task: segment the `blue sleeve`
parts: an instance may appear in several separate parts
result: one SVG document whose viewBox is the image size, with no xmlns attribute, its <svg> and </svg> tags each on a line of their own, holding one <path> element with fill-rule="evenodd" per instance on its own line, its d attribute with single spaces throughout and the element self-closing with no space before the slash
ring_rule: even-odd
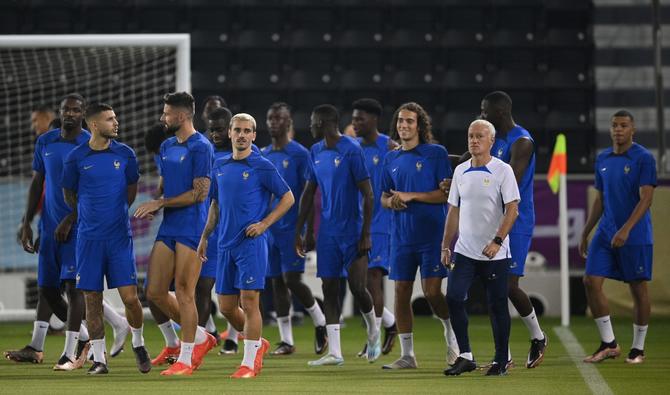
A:
<svg viewBox="0 0 670 395">
<path fill-rule="evenodd" d="M 287 192 L 291 190 L 284 179 L 283 179 L 274 166 L 271 168 L 262 169 L 261 174 L 260 180 L 262 185 L 274 195 L 275 197 L 280 198 Z"/>
<path fill-rule="evenodd" d="M 354 179 L 357 183 L 370 178 L 369 173 L 365 165 L 365 160 L 363 151 L 360 147 L 355 151 L 351 153 L 350 157 L 351 163 L 350 170 Z"/>
<path fill-rule="evenodd" d="M 213 149 L 209 146 L 204 144 L 193 150 L 193 178 L 197 178 L 204 177 L 211 178 L 211 174 L 213 157 Z"/>
<path fill-rule="evenodd" d="M 389 156 L 388 153 L 385 158 L 383 167 L 382 171 L 381 188 L 382 192 L 388 192 L 392 189 L 395 189 L 394 183 L 389 171 L 390 160 L 388 160 Z"/>
<path fill-rule="evenodd" d="M 657 182 L 656 161 L 652 155 L 649 154 L 642 157 L 640 164 L 640 168 L 639 187 L 647 185 L 657 186 Z"/>
<path fill-rule="evenodd" d="M 62 175 L 61 180 L 61 184 L 63 188 L 71 191 L 78 192 L 79 173 L 77 157 L 73 154 L 77 151 L 71 151 L 67 156 L 64 163 Z"/>
<path fill-rule="evenodd" d="M 305 168 L 305 174 L 304 176 L 307 181 L 311 182 L 316 184 L 317 182 L 315 171 L 313 165 L 314 167 L 314 153 L 310 151 L 310 156 Z"/>
<path fill-rule="evenodd" d="M 211 180 L 209 194 L 209 198 L 218 201 L 218 185 L 217 178 L 213 175 L 212 174 Z"/>
<path fill-rule="evenodd" d="M 45 170 L 44 163 L 42 156 L 42 149 L 43 145 L 42 143 L 38 141 L 35 147 L 33 160 L 32 165 L 32 169 L 37 172 L 43 174 L 45 174 Z"/>
<path fill-rule="evenodd" d="M 453 174 L 448 154 L 445 150 L 440 149 L 439 154 L 436 165 L 437 165 L 436 176 L 438 185 L 444 179 L 448 179 L 452 178 Z"/>
<path fill-rule="evenodd" d="M 603 182 L 602 177 L 599 171 L 599 160 L 596 160 L 595 167 L 595 188 L 600 191 L 602 192 L 604 188 L 603 187 Z"/>
<path fill-rule="evenodd" d="M 300 182 L 299 182 L 301 189 L 300 191 L 296 191 L 299 195 L 304 188 L 305 184 L 310 181 L 309 176 L 310 173 L 309 168 L 310 159 L 308 153 L 302 153 L 299 157 L 298 165 L 298 169 L 297 169 Z"/>
<path fill-rule="evenodd" d="M 161 155 L 159 154 L 155 154 L 154 156 L 154 160 L 158 174 L 159 175 L 161 175 L 162 171 L 161 170 Z"/>
<path fill-rule="evenodd" d="M 139 170 L 136 156 L 134 152 L 130 151 L 130 155 L 128 158 L 128 162 L 126 167 L 125 172 L 126 181 L 127 185 L 132 185 L 137 183 L 139 179 Z"/>
</svg>

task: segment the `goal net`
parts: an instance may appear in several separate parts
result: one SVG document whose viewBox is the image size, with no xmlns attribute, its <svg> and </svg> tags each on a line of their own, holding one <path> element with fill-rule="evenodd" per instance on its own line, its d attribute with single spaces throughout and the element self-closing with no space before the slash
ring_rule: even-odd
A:
<svg viewBox="0 0 670 395">
<path fill-rule="evenodd" d="M 167 34 L 163 35 L 78 35 L 56 36 L 0 36 L 0 203 L 0 272 L 26 273 L 26 281 L 34 280 L 37 267 L 37 255 L 25 253 L 18 243 L 16 233 L 25 208 L 27 192 L 31 177 L 33 152 L 36 135 L 31 129 L 31 112 L 37 106 L 45 105 L 57 112 L 62 97 L 69 93 L 80 93 L 89 101 L 101 101 L 112 105 L 119 120 L 119 140 L 136 150 L 142 176 L 140 180 L 138 203 L 147 199 L 156 187 L 157 177 L 152 157 L 144 150 L 143 137 L 148 128 L 159 120 L 163 108 L 162 98 L 165 93 L 177 90 L 190 91 L 190 73 L 189 36 L 184 34 Z M 139 272 L 145 271 L 148 257 L 160 218 L 156 221 L 132 221 L 135 250 Z M 0 307 L 26 308 L 32 305 L 30 292 L 24 290 L 24 303 L 20 294 L 8 301 L 7 293 L 0 292 Z M 33 223 L 33 230 L 37 235 L 38 221 L 37 217 Z"/>
</svg>

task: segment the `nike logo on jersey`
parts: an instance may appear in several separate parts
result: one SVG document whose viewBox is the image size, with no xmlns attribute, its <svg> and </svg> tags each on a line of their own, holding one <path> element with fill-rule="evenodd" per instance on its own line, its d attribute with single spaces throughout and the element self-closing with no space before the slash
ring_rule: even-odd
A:
<svg viewBox="0 0 670 395">
<path fill-rule="evenodd" d="M 394 168 L 393 167 L 392 172 L 396 172 L 398 170 L 397 166 L 396 168 Z"/>
<path fill-rule="evenodd" d="M 217 177 L 220 176 L 224 175 L 222 174 L 224 173 L 217 173 Z"/>
<path fill-rule="evenodd" d="M 320 160 L 315 160 L 315 164 L 319 164 L 320 162 Z"/>
<path fill-rule="evenodd" d="M 250 277 L 250 278 L 246 280 L 246 284 L 250 284 L 254 282 L 256 280 L 252 277 Z"/>
<path fill-rule="evenodd" d="M 45 152 L 44 156 L 49 156 L 53 154 L 52 152 Z"/>
<path fill-rule="evenodd" d="M 82 169 L 87 170 L 93 167 L 93 165 L 88 165 L 90 166 L 84 166 L 84 168 Z"/>
<path fill-rule="evenodd" d="M 605 167 L 604 167 L 600 170 L 603 172 L 604 172 L 608 169 Z"/>
</svg>

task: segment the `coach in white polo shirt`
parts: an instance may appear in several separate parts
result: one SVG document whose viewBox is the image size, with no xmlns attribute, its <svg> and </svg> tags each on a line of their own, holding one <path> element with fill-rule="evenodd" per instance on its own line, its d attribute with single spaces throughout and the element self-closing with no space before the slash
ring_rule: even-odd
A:
<svg viewBox="0 0 670 395">
<path fill-rule="evenodd" d="M 479 276 L 486 290 L 496 350 L 494 361 L 486 375 L 506 375 L 510 321 L 507 300 L 507 273 L 511 256 L 507 237 L 518 215 L 519 192 L 512 167 L 489 154 L 495 139 L 495 130 L 492 124 L 484 120 L 476 120 L 470 124 L 468 131 L 468 150 L 472 158 L 456 167 L 453 176 L 448 200 L 449 208 L 442 245 L 442 263 L 447 265 L 452 261 L 451 244 L 453 238 L 458 234 L 453 257 L 454 264 L 448 280 L 447 298 L 453 327 L 461 354 L 452 367 L 443 371 L 447 376 L 457 375 L 474 370 L 476 366 L 471 350 L 468 337 L 468 319 L 466 309 L 467 294 L 474 278 Z"/>
</svg>

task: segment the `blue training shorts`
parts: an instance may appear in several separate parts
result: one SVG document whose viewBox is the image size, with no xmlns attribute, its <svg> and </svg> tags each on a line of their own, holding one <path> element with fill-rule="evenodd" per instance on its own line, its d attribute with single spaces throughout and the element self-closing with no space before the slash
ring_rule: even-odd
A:
<svg viewBox="0 0 670 395">
<path fill-rule="evenodd" d="M 77 266 L 76 280 L 78 289 L 100 292 L 104 290 L 104 278 L 107 278 L 107 285 L 109 289 L 138 284 L 132 238 L 128 235 L 108 240 L 92 240 L 78 239 L 76 248 Z"/>
<path fill-rule="evenodd" d="M 317 254 L 317 277 L 324 278 L 337 278 L 346 277 L 350 266 L 357 258 L 361 257 L 358 250 L 358 244 L 359 240 L 358 236 L 340 236 L 324 235 L 320 234 L 317 240 L 316 250 Z"/>
<path fill-rule="evenodd" d="M 208 241 L 208 245 L 206 253 L 207 255 L 207 261 L 203 262 L 201 268 L 200 277 L 210 278 L 215 279 L 218 259 L 218 241 L 216 237 L 211 237 Z"/>
<path fill-rule="evenodd" d="M 396 246 L 391 253 L 391 259 L 389 279 L 399 281 L 414 281 L 416 276 L 416 270 L 420 268 L 421 278 L 437 277 L 442 278 L 447 277 L 448 273 L 447 270 L 441 262 L 441 241 L 416 245 Z"/>
<path fill-rule="evenodd" d="M 155 242 L 163 242 L 168 248 L 174 252 L 176 251 L 176 243 L 181 244 L 196 251 L 200 240 L 200 238 L 196 237 L 174 236 L 169 236 L 157 235 Z"/>
<path fill-rule="evenodd" d="M 508 274 L 522 277 L 524 274 L 526 258 L 528 254 L 532 238 L 532 235 L 516 234 L 509 234 L 509 243 L 511 255 L 510 265 Z"/>
<path fill-rule="evenodd" d="M 76 259 L 76 238 L 72 233 L 66 243 L 60 243 L 55 240 L 53 233 L 41 232 L 40 237 L 40 242 L 38 254 L 38 287 L 44 287 L 59 288 L 63 280 L 75 280 L 77 268 Z"/>
<path fill-rule="evenodd" d="M 296 272 L 303 273 L 305 269 L 305 260 L 296 254 L 294 243 L 295 234 L 292 232 L 270 232 L 268 235 L 268 253 L 269 261 L 267 277 L 278 277 L 287 272 Z"/>
<path fill-rule="evenodd" d="M 266 234 L 253 238 L 246 238 L 237 245 L 231 248 L 219 251 L 219 259 L 217 264 L 216 281 L 216 293 L 222 295 L 232 295 L 239 294 L 239 290 L 263 290 L 265 287 L 265 278 L 267 270 L 268 261 L 267 238 Z"/>
<path fill-rule="evenodd" d="M 384 275 L 388 275 L 390 266 L 390 236 L 387 234 L 373 233 L 371 236 L 372 248 L 370 254 L 370 259 L 367 267 L 370 269 L 376 268 L 381 269 Z"/>
<path fill-rule="evenodd" d="M 652 277 L 653 249 L 653 244 L 641 245 L 627 245 L 617 248 L 611 248 L 611 241 L 606 239 L 600 232 L 596 232 L 589 246 L 587 257 L 585 275 L 599 276 L 626 282 L 639 281 L 637 280 L 651 281 Z"/>
</svg>

